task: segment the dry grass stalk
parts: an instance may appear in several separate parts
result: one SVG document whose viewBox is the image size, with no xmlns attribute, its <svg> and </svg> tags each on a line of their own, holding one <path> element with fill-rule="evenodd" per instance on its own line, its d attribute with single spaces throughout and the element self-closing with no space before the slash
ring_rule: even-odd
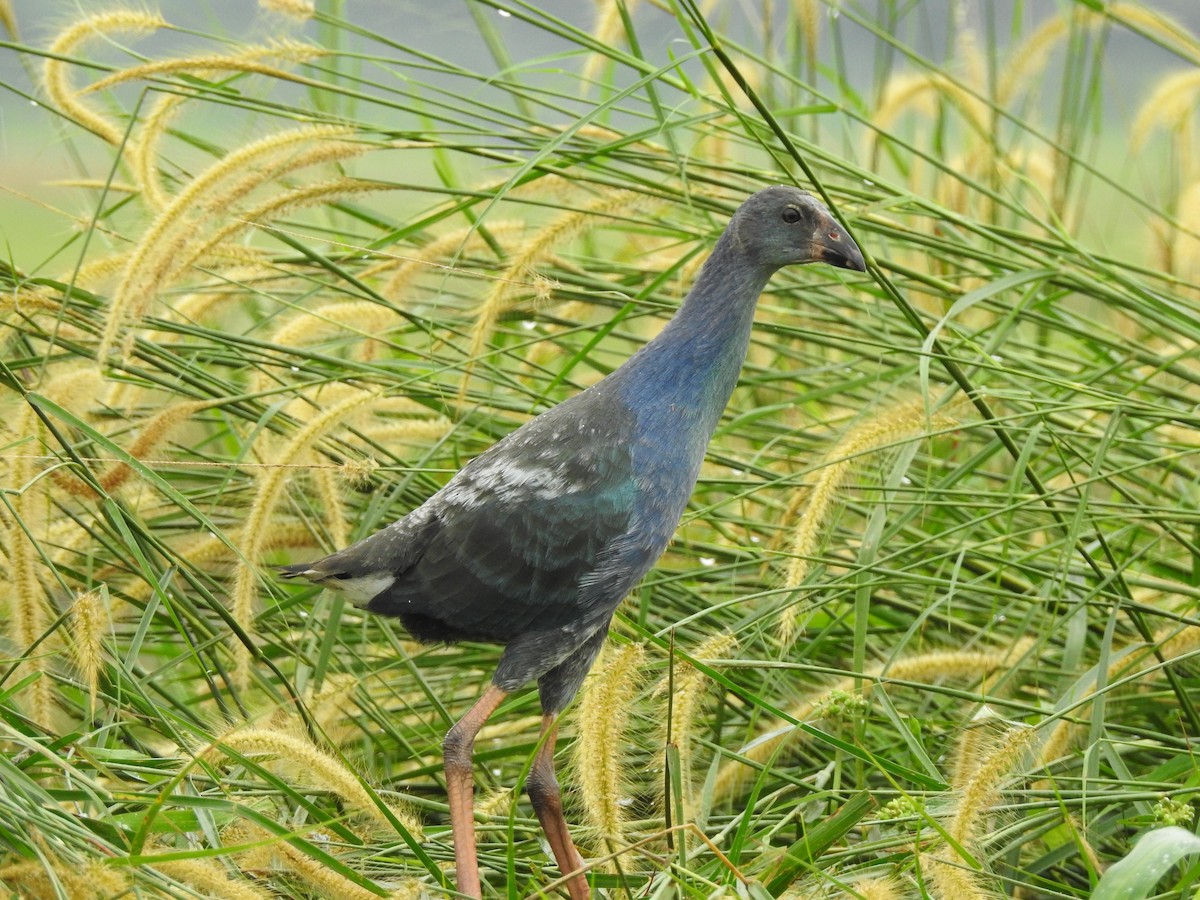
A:
<svg viewBox="0 0 1200 900">
<path fill-rule="evenodd" d="M 845 480 L 864 457 L 926 433 L 930 430 L 950 427 L 958 422 L 951 410 L 942 410 L 929 417 L 922 397 L 885 410 L 875 417 L 866 419 L 850 429 L 826 455 L 811 486 L 795 497 L 788 510 L 789 516 L 803 502 L 803 511 L 792 528 L 789 554 L 791 559 L 784 578 L 784 587 L 790 590 L 799 589 L 810 569 L 811 559 L 818 551 L 823 533 L 822 526 Z M 782 639 L 788 643 L 796 636 L 802 605 L 794 604 L 782 611 L 780 625 Z"/>
<path fill-rule="evenodd" d="M 870 692 L 873 683 L 881 679 L 931 684 L 950 678 L 981 679 L 997 671 L 1008 668 L 1031 648 L 1033 641 L 1021 641 L 1009 647 L 977 651 L 935 651 L 893 661 L 885 665 L 874 666 L 863 675 L 864 692 Z M 768 739 L 759 739 L 740 754 L 752 762 L 765 766 L 782 745 L 804 736 L 802 732 L 781 721 L 767 724 L 759 729 L 761 734 L 774 734 Z M 787 710 L 790 719 L 801 722 L 809 721 L 820 710 L 826 707 L 832 694 L 853 692 L 859 679 L 848 675 L 814 694 L 807 696 Z M 714 797 L 718 799 L 729 796 L 755 771 L 738 761 L 729 761 L 721 766 L 715 784 Z"/>
<path fill-rule="evenodd" d="M 71 119 L 115 146 L 122 142 L 125 131 L 79 99 L 79 94 L 70 82 L 69 75 L 73 65 L 68 60 L 89 39 L 115 33 L 147 34 L 162 28 L 170 28 L 169 24 L 159 16 L 138 10 L 112 10 L 83 18 L 57 35 L 48 49 L 48 54 L 43 66 L 43 78 L 47 93 L 56 106 Z"/>
<path fill-rule="evenodd" d="M 579 796 L 587 823 L 599 837 L 599 849 L 611 852 L 624 844 L 624 818 L 622 805 L 622 768 L 629 741 L 626 733 L 639 684 L 639 678 L 645 655 L 642 644 L 627 644 L 619 648 L 607 648 L 599 664 L 583 686 L 576 718 L 579 723 L 579 733 L 573 745 L 573 773 L 579 787 Z"/>
<path fill-rule="evenodd" d="M 291 474 L 290 466 L 305 458 L 309 450 L 330 431 L 367 405 L 379 400 L 379 391 L 355 391 L 350 396 L 325 408 L 322 412 L 314 416 L 284 445 L 269 454 L 273 466 L 256 470 L 256 490 L 242 529 L 240 548 L 244 557 L 236 572 L 231 607 L 231 614 L 246 633 L 253 635 L 253 613 L 259 575 L 257 568 L 277 503 Z M 249 677 L 249 650 L 238 640 L 234 644 L 235 668 L 234 677 L 239 688 L 246 688 Z"/>
</svg>

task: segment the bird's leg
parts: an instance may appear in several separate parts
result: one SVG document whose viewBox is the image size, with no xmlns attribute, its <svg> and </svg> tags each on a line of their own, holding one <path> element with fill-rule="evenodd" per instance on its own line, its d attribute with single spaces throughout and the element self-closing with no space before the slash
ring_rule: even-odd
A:
<svg viewBox="0 0 1200 900">
<path fill-rule="evenodd" d="M 582 872 L 583 862 L 572 841 L 563 812 L 559 785 L 555 776 L 553 756 L 557 733 L 556 714 L 545 714 L 543 718 L 541 742 L 530 770 L 526 785 L 534 810 L 545 833 L 558 866 L 564 877 L 575 871 L 580 873 L 569 879 L 567 885 L 571 900 L 588 900 L 590 892 Z"/>
<path fill-rule="evenodd" d="M 457 887 L 461 893 L 474 898 L 481 897 L 473 813 L 473 772 L 472 763 L 475 738 L 482 725 L 508 694 L 492 683 L 470 710 L 448 732 L 443 743 L 444 766 L 455 855 Z"/>
</svg>

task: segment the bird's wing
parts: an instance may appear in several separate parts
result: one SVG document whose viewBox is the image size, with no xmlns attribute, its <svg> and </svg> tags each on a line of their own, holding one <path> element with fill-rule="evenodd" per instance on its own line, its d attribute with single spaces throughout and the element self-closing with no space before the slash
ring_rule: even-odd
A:
<svg viewBox="0 0 1200 900">
<path fill-rule="evenodd" d="M 628 414 L 617 404 L 589 404 L 575 410 L 569 402 L 535 419 L 470 462 L 427 506 L 437 524 L 420 558 L 394 586 L 374 601 L 369 609 L 386 614 L 429 616 L 481 639 L 506 640 L 535 626 L 539 630 L 577 624 L 589 615 L 581 606 L 607 602 L 603 591 L 579 589 L 603 561 L 605 569 L 621 567 L 611 554 L 630 530 L 636 491 L 630 459 Z"/>
</svg>

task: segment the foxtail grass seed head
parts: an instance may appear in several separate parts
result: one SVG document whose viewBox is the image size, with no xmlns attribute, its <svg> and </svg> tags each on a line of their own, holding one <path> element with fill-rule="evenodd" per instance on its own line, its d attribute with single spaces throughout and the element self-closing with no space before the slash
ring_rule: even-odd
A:
<svg viewBox="0 0 1200 900">
<path fill-rule="evenodd" d="M 257 886 L 249 878 L 237 879 L 231 876 L 226 866 L 216 859 L 173 859 L 155 860 L 151 853 L 144 863 L 174 880 L 187 885 L 201 892 L 203 896 L 217 900 L 269 900 L 277 896 L 274 892 Z"/>
<path fill-rule="evenodd" d="M 672 695 L 666 696 L 668 684 L 667 676 L 660 682 L 658 690 L 662 695 L 661 702 L 670 706 L 669 733 L 665 734 L 677 747 L 680 766 L 680 780 L 684 793 L 685 815 L 691 816 L 694 806 L 691 790 L 694 783 L 694 735 L 710 685 L 708 675 L 686 662 L 676 661 Z M 732 633 L 722 632 L 712 636 L 693 649 L 689 655 L 698 660 L 724 659 L 737 645 L 737 639 Z"/>
<path fill-rule="evenodd" d="M 449 267 L 465 256 L 476 252 L 487 245 L 482 227 L 472 224 L 443 233 L 407 256 L 397 256 L 388 262 L 395 265 L 395 270 L 381 290 L 383 296 L 400 305 L 409 305 L 413 299 L 410 295 L 419 276 L 429 271 L 446 273 Z M 525 223 L 519 220 L 500 220 L 485 224 L 487 234 L 501 247 L 526 228 Z"/>
<path fill-rule="evenodd" d="M 258 0 L 260 8 L 266 11 L 275 13 L 303 22 L 312 18 L 315 12 L 315 5 L 314 0 Z"/>
<path fill-rule="evenodd" d="M 46 92 L 55 105 L 70 118 L 115 146 L 121 144 L 125 130 L 80 100 L 79 92 L 70 82 L 71 63 L 66 59 L 77 55 L 81 46 L 87 41 L 118 33 L 133 34 L 147 34 L 170 25 L 158 16 L 141 10 L 113 10 L 84 17 L 57 35 L 50 45 L 43 67 L 43 78 Z"/>
<path fill-rule="evenodd" d="M 784 586 L 790 590 L 799 589 L 809 571 L 812 557 L 816 555 L 824 531 L 822 527 L 844 481 L 865 456 L 923 434 L 929 429 L 949 426 L 956 422 L 952 410 L 940 411 L 931 419 L 927 417 L 923 397 L 893 407 L 863 421 L 849 430 L 826 455 L 807 494 L 803 510 L 792 529 L 789 565 L 784 578 Z M 781 612 L 780 629 L 782 640 L 788 644 L 796 637 L 799 620 L 805 610 L 799 604 L 792 604 Z"/>
<path fill-rule="evenodd" d="M 79 594 L 71 608 L 72 649 L 75 661 L 88 691 L 90 710 L 95 710 L 100 675 L 103 664 L 103 640 L 110 627 L 107 608 L 100 593 L 92 591 Z"/>
<path fill-rule="evenodd" d="M 44 842 L 38 841 L 38 859 L 18 862 L 0 862 L 0 884 L 21 900 L 57 900 L 66 891 L 73 900 L 100 900 L 127 895 L 131 888 L 131 881 L 128 873 L 117 867 L 105 865 L 96 860 L 89 860 L 82 863 L 58 857 Z"/>
<path fill-rule="evenodd" d="M 1162 128 L 1174 140 L 1179 156 L 1178 164 L 1181 170 L 1187 172 L 1195 171 L 1191 152 L 1190 139 L 1195 119 L 1198 96 L 1200 92 L 1200 69 L 1190 68 L 1166 76 L 1158 81 L 1138 112 L 1131 129 L 1131 146 L 1134 151 L 1141 149 L 1155 129 Z"/>
<path fill-rule="evenodd" d="M 936 900 L 1001 900 L 1000 895 L 986 886 L 983 877 L 977 872 L 967 867 L 965 863 L 957 859 L 951 860 L 930 854 L 923 853 L 919 855 L 921 870 L 930 886 L 930 896 Z"/>
<path fill-rule="evenodd" d="M 595 0 L 596 16 L 591 32 L 597 46 L 615 47 L 626 42 L 622 4 L 626 15 L 632 15 L 638 0 L 625 0 L 624 4 L 610 0 Z M 581 80 L 585 90 L 598 76 L 610 58 L 607 54 L 593 51 L 587 58 L 582 69 Z"/>
<path fill-rule="evenodd" d="M 371 456 L 355 459 L 349 459 L 342 463 L 338 470 L 339 477 L 346 486 L 352 489 L 361 489 L 369 486 L 379 468 L 378 462 Z"/>
<path fill-rule="evenodd" d="M 979 679 L 1018 663 L 1033 644 L 1028 639 L 1008 648 L 973 651 L 934 651 L 892 661 L 885 666 L 874 666 L 865 675 L 864 691 L 870 692 L 872 682 L 884 678 L 901 682 L 932 683 L 949 678 Z M 753 762 L 764 766 L 780 749 L 781 745 L 804 736 L 798 729 L 787 728 L 784 721 L 774 721 L 761 726 L 760 733 L 774 735 L 769 738 L 758 738 L 741 750 L 741 755 Z M 839 694 L 855 697 L 856 678 L 849 676 L 838 680 L 828 687 L 804 698 L 787 710 L 790 720 L 805 722 L 813 720 L 821 710 L 830 708 L 830 698 Z M 754 770 L 737 761 L 730 761 L 719 767 L 713 797 L 719 799 L 729 796 L 741 787 Z"/>
<path fill-rule="evenodd" d="M 16 17 L 12 7 L 11 0 L 0 0 L 0 25 L 13 41 L 20 41 Z"/>
<path fill-rule="evenodd" d="M 213 55 L 154 61 L 115 72 L 91 84 L 81 92 L 85 94 L 103 90 L 129 81 L 145 79 L 184 72 L 190 73 L 221 72 L 229 71 L 263 75 L 281 81 L 304 80 L 283 69 L 261 62 L 265 58 L 275 58 L 290 62 L 301 63 L 312 61 L 326 55 L 328 51 L 316 46 L 294 42 L 288 42 L 257 47 L 247 47 L 235 55 Z"/>
<path fill-rule="evenodd" d="M 804 43 L 805 60 L 807 64 L 815 67 L 818 60 L 822 6 L 820 0 L 793 0 L 795 12 L 795 19 L 799 27 Z"/>
<path fill-rule="evenodd" d="M 1036 729 L 1018 724 L 997 737 L 984 751 L 973 773 L 957 791 L 957 803 L 947 828 L 948 833 L 958 844 L 967 845 L 979 839 L 987 816 L 999 802 L 1003 786 L 1013 777 L 1013 770 L 1034 743 L 1037 733 Z"/>
<path fill-rule="evenodd" d="M 210 757 L 229 749 L 246 756 L 263 755 L 275 757 L 290 777 L 302 780 L 308 786 L 334 793 L 357 814 L 375 821 L 382 828 L 392 828 L 387 816 L 359 779 L 340 759 L 316 746 L 312 741 L 289 730 L 241 725 L 226 732 L 204 750 L 204 755 Z M 390 811 L 414 836 L 422 833 L 419 821 L 407 810 L 389 807 Z"/>
<path fill-rule="evenodd" d="M 49 623 L 48 601 L 38 576 L 40 565 L 38 552 L 33 542 L 44 527 L 49 501 L 45 493 L 46 479 L 36 479 L 31 453 L 17 453 L 9 462 L 8 471 L 11 486 L 18 489 L 10 492 L 7 502 L 9 515 L 0 517 L 8 568 L 8 634 L 17 653 L 28 657 L 21 661 L 15 676 L 17 680 L 29 674 L 39 675 L 22 697 L 21 702 L 31 719 L 49 726 L 54 708 L 50 679 L 47 672 L 47 644 L 43 643 L 34 650 L 30 651 L 41 639 Z M 9 438 L 37 437 L 26 446 L 37 447 L 44 435 L 42 424 L 29 404 L 22 402 L 3 424 Z"/>
<path fill-rule="evenodd" d="M 629 742 L 627 730 L 635 699 L 640 686 L 640 673 L 646 653 L 641 644 L 628 644 L 617 649 L 609 648 L 585 684 L 578 705 L 579 732 L 573 746 L 573 770 L 579 786 L 579 797 L 585 817 L 598 836 L 600 850 L 613 850 L 624 843 L 624 826 L 622 772 Z"/>
<path fill-rule="evenodd" d="M 844 893 L 839 896 L 838 900 L 902 900 L 905 896 L 897 880 L 891 877 L 869 877 L 850 882 L 851 892 Z"/>
<path fill-rule="evenodd" d="M 273 466 L 256 470 L 256 489 L 242 532 L 241 550 L 245 561 L 237 567 L 231 605 L 232 616 L 248 634 L 254 634 L 253 617 L 259 574 L 257 566 L 261 558 L 264 536 L 271 530 L 268 526 L 291 472 L 290 467 L 307 456 L 309 450 L 327 434 L 365 407 L 380 400 L 380 392 L 355 390 L 348 397 L 328 406 L 304 424 L 287 443 L 269 454 Z M 235 676 L 241 688 L 249 685 L 249 651 L 240 640 L 233 644 L 235 660 Z"/>
<path fill-rule="evenodd" d="M 155 101 L 142 126 L 139 137 L 129 148 L 134 170 L 140 183 L 144 201 L 152 211 L 161 212 L 168 204 L 170 199 L 162 184 L 157 164 L 159 145 L 169 126 L 187 97 L 181 94 L 164 94 Z"/>
<path fill-rule="evenodd" d="M 281 840 L 275 847 L 275 855 L 282 867 L 307 888 L 305 895 L 314 892 L 319 896 L 335 897 L 339 900 L 379 900 L 379 894 L 365 888 L 288 843 Z"/>
<path fill-rule="evenodd" d="M 1181 193 L 1176 204 L 1178 227 L 1172 229 L 1174 234 L 1170 255 L 1173 273 L 1193 283 L 1200 278 L 1200 179 L 1187 185 Z"/>
<path fill-rule="evenodd" d="M 256 188 L 288 172 L 366 152 L 370 146 L 341 140 L 353 132 L 345 128 L 330 126 L 307 126 L 271 135 L 226 154 L 189 182 L 144 232 L 129 260 L 111 305 L 98 350 L 99 359 L 108 359 L 127 320 L 140 318 L 157 295 L 180 271 L 179 259 L 188 257 L 186 249 L 196 243 L 206 222 L 217 216 L 225 222 L 231 209 Z M 128 339 L 123 349 L 126 354 L 130 349 Z"/>
<path fill-rule="evenodd" d="M 537 295 L 535 280 L 539 274 L 537 268 L 552 259 L 556 251 L 563 245 L 605 222 L 609 218 L 636 206 L 647 204 L 646 196 L 634 191 L 617 191 L 595 199 L 574 210 L 564 213 L 530 238 L 510 261 L 508 267 L 495 282 L 477 311 L 469 348 L 469 362 L 460 397 L 464 395 L 474 360 L 482 356 L 493 331 L 503 315 L 513 308 L 519 290 L 528 290 Z"/>
</svg>

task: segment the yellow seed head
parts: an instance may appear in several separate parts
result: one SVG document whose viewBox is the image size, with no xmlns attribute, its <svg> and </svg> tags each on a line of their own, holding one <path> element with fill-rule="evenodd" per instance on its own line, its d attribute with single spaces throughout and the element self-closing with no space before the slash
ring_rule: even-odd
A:
<svg viewBox="0 0 1200 900">
<path fill-rule="evenodd" d="M 267 11 L 280 14 L 301 21 L 308 21 L 315 14 L 315 5 L 313 0 L 259 0 L 259 7 Z"/>
<path fill-rule="evenodd" d="M 957 806 L 947 828 L 948 833 L 960 844 L 967 844 L 977 840 L 988 813 L 998 804 L 1003 787 L 1012 775 L 1012 770 L 1036 739 L 1037 731 L 1033 728 L 1019 724 L 998 737 L 979 762 L 976 769 L 959 791 Z"/>
<path fill-rule="evenodd" d="M 57 57 L 70 57 L 89 39 L 114 33 L 128 33 L 143 34 L 171 26 L 158 16 L 140 10 L 112 10 L 85 17 L 58 34 L 49 47 L 49 54 L 43 65 L 43 78 L 47 93 L 53 102 L 72 119 L 114 145 L 120 145 L 125 131 L 79 100 L 79 91 L 71 85 L 69 77 L 71 63 Z"/>
<path fill-rule="evenodd" d="M 226 867 L 218 859 L 180 859 L 156 861 L 151 854 L 146 864 L 175 880 L 185 883 L 202 892 L 204 896 L 224 900 L 269 900 L 276 894 L 254 884 L 251 879 L 237 880 L 230 876 Z"/>
<path fill-rule="evenodd" d="M 917 398 L 884 411 L 879 415 L 865 420 L 848 431 L 826 456 L 806 497 L 804 508 L 792 531 L 790 552 L 791 558 L 783 583 L 789 589 L 799 588 L 810 568 L 810 559 L 817 551 L 823 531 L 822 526 L 844 481 L 863 457 L 924 433 L 931 427 L 945 427 L 956 422 L 950 411 L 939 412 L 932 420 L 927 418 L 923 398 Z M 802 608 L 796 604 L 784 610 L 780 624 L 783 641 L 789 642 L 794 638 Z"/>
<path fill-rule="evenodd" d="M 478 226 L 472 225 L 453 230 L 441 235 L 423 246 L 411 256 L 397 256 L 386 265 L 396 265 L 396 270 L 381 290 L 382 295 L 398 303 L 404 303 L 413 283 L 420 274 L 431 269 L 445 269 L 442 260 L 452 263 L 463 255 L 474 252 L 482 246 L 486 246 L 481 230 Z M 486 225 L 487 233 L 502 246 L 504 240 L 525 229 L 525 223 L 517 220 L 501 220 Z"/>
<path fill-rule="evenodd" d="M 95 710 L 99 678 L 103 663 L 103 639 L 108 629 L 108 619 L 107 610 L 101 596 L 95 591 L 79 594 L 71 608 L 72 646 L 75 661 L 88 688 L 90 709 Z"/>
<path fill-rule="evenodd" d="M 243 527 L 241 547 L 244 561 L 237 569 L 234 582 L 231 611 L 235 619 L 248 634 L 253 634 L 253 611 L 259 575 L 258 565 L 270 521 L 283 490 L 290 476 L 290 465 L 305 457 L 310 449 L 329 432 L 364 407 L 378 401 L 380 392 L 354 390 L 349 397 L 331 405 L 312 417 L 285 445 L 269 454 L 274 467 L 258 470 L 256 474 L 257 488 Z M 240 641 L 233 643 L 236 674 L 242 688 L 249 684 L 249 651 Z"/>
<path fill-rule="evenodd" d="M 245 48 L 235 55 L 202 55 L 179 59 L 160 60 L 135 66 L 116 72 L 97 81 L 85 88 L 81 93 L 91 93 L 133 80 L 145 79 L 183 72 L 210 72 L 233 71 L 264 75 L 275 79 L 287 81 L 307 81 L 285 70 L 262 63 L 263 58 L 281 58 L 286 61 L 304 63 L 328 54 L 324 48 L 292 41 L 284 43 Z"/>
<path fill-rule="evenodd" d="M 671 711 L 669 721 L 670 736 L 678 750 L 680 764 L 681 784 L 685 793 L 685 814 L 689 816 L 694 805 L 694 799 L 690 794 L 693 784 L 694 758 L 692 738 L 700 715 L 709 686 L 707 674 L 692 666 L 684 663 L 677 664 L 674 679 L 674 691 L 670 698 Z M 721 659 L 738 645 L 734 635 L 724 632 L 712 636 L 695 648 L 690 655 L 698 660 Z M 667 680 L 665 676 L 659 687 L 664 690 L 667 686 Z"/>
<path fill-rule="evenodd" d="M 291 777 L 301 779 L 306 785 L 336 794 L 356 813 L 376 821 L 382 827 L 391 828 L 387 817 L 356 775 L 340 759 L 316 746 L 307 738 L 283 729 L 248 726 L 228 730 L 202 751 L 202 755 L 211 757 L 229 749 L 243 755 L 265 755 L 275 757 Z M 422 833 L 420 823 L 409 811 L 391 808 L 391 812 L 415 835 Z"/>
<path fill-rule="evenodd" d="M 337 139 L 350 133 L 346 128 L 317 126 L 296 129 L 269 136 L 225 155 L 189 183 L 153 221 L 130 256 L 121 281 L 114 295 L 98 351 L 101 359 L 108 358 L 127 319 L 140 317 L 162 288 L 181 271 L 180 259 L 194 259 L 184 249 L 197 243 L 199 230 L 215 215 L 227 221 L 230 208 L 257 187 L 288 172 L 365 152 L 370 147 Z M 304 150 L 304 144 L 317 144 Z"/>
<path fill-rule="evenodd" d="M 806 58 L 810 65 L 815 65 L 817 60 L 820 34 L 821 14 L 820 0 L 794 0 L 795 18 L 799 26 L 801 35 L 803 36 Z"/>
<path fill-rule="evenodd" d="M 976 680 L 1012 666 L 1026 654 L 1032 645 L 1031 640 L 1017 642 L 1012 647 L 973 651 L 935 651 L 896 660 L 884 666 L 874 666 L 865 675 L 864 691 L 869 689 L 872 682 L 881 678 L 906 682 L 929 683 L 948 678 Z M 769 739 L 757 739 L 741 754 L 751 761 L 764 765 L 777 753 L 782 745 L 802 737 L 804 732 L 787 728 L 782 720 L 763 724 L 760 734 L 775 734 Z M 845 677 L 817 692 L 807 696 L 786 710 L 791 720 L 803 722 L 813 719 L 815 712 L 826 705 L 830 696 L 836 692 L 853 692 L 857 680 L 852 677 Z M 720 767 L 715 785 L 714 797 L 721 798 L 733 793 L 753 771 L 738 761 L 730 761 Z"/>
<path fill-rule="evenodd" d="M 1200 181 L 1194 181 L 1183 190 L 1176 205 L 1179 227 L 1173 230 L 1174 238 L 1171 248 L 1171 260 L 1174 273 L 1184 279 L 1193 280 L 1200 276 Z"/>
<path fill-rule="evenodd" d="M 11 0 L 0 0 L 0 25 L 15 42 L 20 40 L 15 14 L 12 7 Z"/>
<path fill-rule="evenodd" d="M 512 308 L 518 289 L 531 287 L 531 281 L 537 274 L 537 267 L 552 258 L 558 248 L 612 216 L 637 205 L 646 203 L 645 195 L 631 191 L 621 191 L 594 200 L 577 209 L 562 214 L 539 232 L 518 251 L 503 274 L 498 278 L 477 311 L 475 324 L 472 330 L 469 353 L 472 361 L 482 355 L 497 323 Z M 465 392 L 467 379 L 464 377 L 463 388 Z"/>
<path fill-rule="evenodd" d="M 1141 149 L 1150 133 L 1157 127 L 1163 128 L 1178 141 L 1184 140 L 1193 124 L 1200 86 L 1200 70 L 1193 67 L 1166 76 L 1157 83 L 1135 117 L 1131 130 L 1131 145 L 1134 150 Z M 1179 161 L 1185 168 L 1190 167 L 1191 159 L 1186 158 Z"/>
<path fill-rule="evenodd" d="M 580 731 L 573 748 L 573 767 L 579 786 L 579 795 L 587 821 L 599 837 L 602 848 L 614 849 L 623 842 L 623 825 L 621 769 L 628 742 L 626 731 L 639 683 L 639 676 L 645 654 L 641 644 L 628 644 L 617 649 L 608 649 L 581 692 L 577 717 Z"/>
</svg>

